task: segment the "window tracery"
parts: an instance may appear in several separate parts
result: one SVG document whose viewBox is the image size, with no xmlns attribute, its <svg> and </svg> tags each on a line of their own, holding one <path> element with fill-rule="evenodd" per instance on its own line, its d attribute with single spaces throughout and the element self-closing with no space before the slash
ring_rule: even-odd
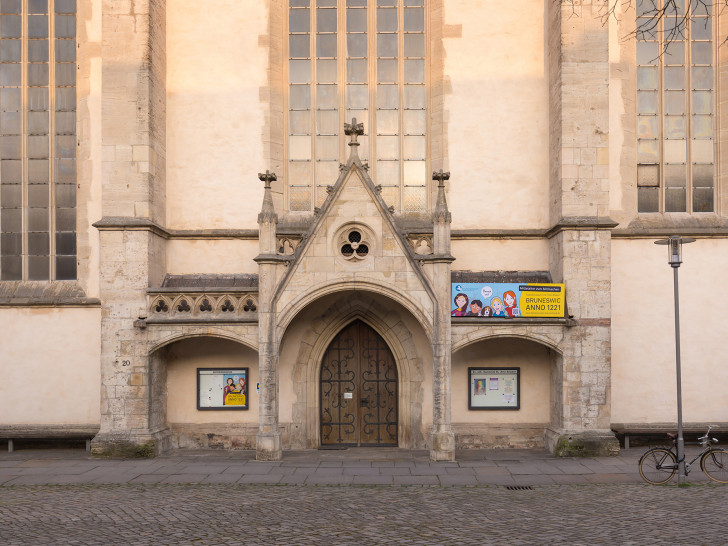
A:
<svg viewBox="0 0 728 546">
<path fill-rule="evenodd" d="M 362 160 L 370 160 L 372 178 L 383 186 L 382 195 L 388 205 L 403 211 L 423 211 L 427 209 L 426 72 L 426 21 L 424 0 L 289 0 L 288 35 L 287 175 L 288 207 L 290 211 L 311 211 L 326 199 L 326 188 L 338 178 L 340 164 L 346 157 L 346 145 L 340 134 L 343 124 L 354 117 L 364 123 L 365 131 L 359 151 Z"/>
</svg>

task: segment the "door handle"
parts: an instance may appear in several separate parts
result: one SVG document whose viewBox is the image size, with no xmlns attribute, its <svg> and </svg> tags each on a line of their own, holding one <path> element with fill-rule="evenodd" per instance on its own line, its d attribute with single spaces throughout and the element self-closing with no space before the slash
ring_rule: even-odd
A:
<svg viewBox="0 0 728 546">
<path fill-rule="evenodd" d="M 362 398 L 360 401 L 360 407 L 368 407 L 369 403 L 369 399 L 368 397 L 366 398 Z"/>
</svg>

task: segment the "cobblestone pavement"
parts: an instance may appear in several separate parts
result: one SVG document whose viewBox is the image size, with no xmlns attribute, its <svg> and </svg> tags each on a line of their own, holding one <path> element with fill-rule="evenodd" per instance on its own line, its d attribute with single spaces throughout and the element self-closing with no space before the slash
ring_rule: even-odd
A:
<svg viewBox="0 0 728 546">
<path fill-rule="evenodd" d="M 284 452 L 283 462 L 257 463 L 252 452 L 182 452 L 147 460 L 98 460 L 78 451 L 22 451 L 0 454 L 0 544 L 468 544 L 595 544 L 728 543 L 725 533 L 725 507 L 728 501 L 728 486 L 709 484 L 698 468 L 688 477 L 688 488 L 650 486 L 641 482 L 635 466 L 642 450 L 632 449 L 615 458 L 558 459 L 539 451 L 473 451 L 458 453 L 457 463 L 430 463 L 426 451 L 378 450 Z M 514 488 L 531 485 L 531 490 Z"/>
<path fill-rule="evenodd" d="M 202 485 L 157 484 L 153 485 L 97 485 L 15 486 L 0 488 L 0 541 L 4 544 L 409 544 L 676 544 L 725 543 L 725 507 L 728 500 L 728 487 L 703 484 L 685 488 L 627 484 L 537 486 L 532 490 L 507 490 L 503 487 L 341 486 Z"/>
</svg>

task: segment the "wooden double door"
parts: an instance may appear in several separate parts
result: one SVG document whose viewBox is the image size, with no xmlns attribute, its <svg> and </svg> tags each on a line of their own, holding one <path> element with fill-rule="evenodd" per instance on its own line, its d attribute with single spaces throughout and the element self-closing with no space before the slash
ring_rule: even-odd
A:
<svg viewBox="0 0 728 546">
<path fill-rule="evenodd" d="M 357 320 L 345 327 L 329 345 L 323 358 L 320 377 L 320 435 L 322 447 L 351 446 L 397 446 L 398 436 L 398 386 L 397 369 L 392 353 L 382 337 L 362 321 Z"/>
</svg>

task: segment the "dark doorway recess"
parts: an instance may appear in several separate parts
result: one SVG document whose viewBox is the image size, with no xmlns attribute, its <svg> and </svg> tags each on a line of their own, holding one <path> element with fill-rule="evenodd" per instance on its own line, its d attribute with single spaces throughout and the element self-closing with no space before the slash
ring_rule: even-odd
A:
<svg viewBox="0 0 728 546">
<path fill-rule="evenodd" d="M 383 338 L 375 331 L 359 319 L 343 328 L 328 347 L 323 358 L 320 377 L 320 429 L 321 447 L 326 448 L 353 446 L 398 446 L 398 385 L 397 370 L 393 355 Z"/>
</svg>

